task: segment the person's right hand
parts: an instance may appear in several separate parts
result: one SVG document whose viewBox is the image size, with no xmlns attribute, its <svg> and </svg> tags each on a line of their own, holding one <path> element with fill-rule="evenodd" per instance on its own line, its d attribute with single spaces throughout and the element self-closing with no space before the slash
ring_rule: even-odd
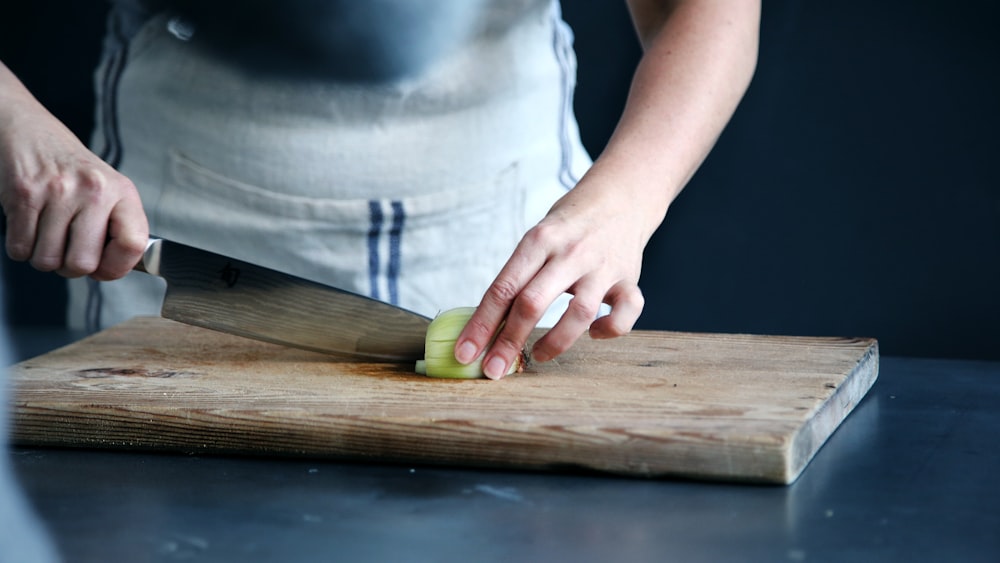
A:
<svg viewBox="0 0 1000 563">
<path fill-rule="evenodd" d="M 12 260 L 27 261 L 38 270 L 55 272 L 66 277 L 90 276 L 99 280 L 117 279 L 128 273 L 141 257 L 148 239 L 148 223 L 137 191 L 133 183 L 86 148 L 73 133 L 33 99 L 26 100 L 22 98 L 0 110 L 0 205 L 6 217 L 6 251 Z"/>
</svg>

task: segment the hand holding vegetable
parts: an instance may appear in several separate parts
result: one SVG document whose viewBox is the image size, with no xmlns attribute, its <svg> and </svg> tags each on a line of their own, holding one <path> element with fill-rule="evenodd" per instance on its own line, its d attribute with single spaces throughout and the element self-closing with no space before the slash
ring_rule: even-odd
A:
<svg viewBox="0 0 1000 563">
<path fill-rule="evenodd" d="M 148 237 L 148 226 L 137 191 L 131 182 L 87 149 L 76 136 L 38 103 L 4 65 L 0 64 L 0 204 L 7 219 L 6 251 L 13 260 L 28 261 L 40 271 L 54 271 L 66 277 L 89 275 L 100 280 L 116 279 L 128 273 L 141 256 Z"/>
<path fill-rule="evenodd" d="M 530 334 L 550 305 L 566 291 L 574 295 L 559 322 L 535 343 L 528 357 L 533 361 L 548 361 L 565 351 L 588 330 L 591 338 L 613 338 L 629 332 L 641 313 L 644 301 L 638 283 L 644 246 L 662 218 L 654 211 L 637 216 L 626 186 L 612 186 L 596 164 L 581 182 L 556 203 L 544 219 L 526 234 L 478 306 L 442 313 L 428 329 L 426 374 L 439 377 L 476 377 L 482 374 L 497 380 L 520 367 L 523 349 Z M 611 314 L 597 318 L 601 303 L 611 305 Z M 462 331 L 439 331 L 437 325 L 442 321 Z M 460 318 L 452 313 L 465 313 Z M 441 364 L 447 369 L 434 369 Z"/>
<path fill-rule="evenodd" d="M 536 343 L 532 354 L 535 361 L 550 360 L 569 348 L 588 327 L 592 337 L 609 338 L 628 333 L 641 312 L 643 300 L 637 285 L 644 246 L 666 214 L 667 209 L 707 155 L 747 89 L 756 62 L 760 12 L 760 0 L 629 0 L 629 8 L 645 52 L 633 80 L 624 112 L 606 148 L 580 183 L 555 205 L 542 222 L 528 232 L 489 289 L 455 345 L 455 356 L 461 363 L 471 362 L 485 352 L 483 364 L 487 377 L 501 378 L 526 342 L 530 332 L 550 304 L 564 291 L 574 294 L 570 306 L 558 323 Z M 594 320 L 601 301 L 612 305 L 611 315 Z"/>
<path fill-rule="evenodd" d="M 573 294 L 567 310 L 555 326 L 534 344 L 530 357 L 535 361 L 548 361 L 566 350 L 588 330 L 592 338 L 612 338 L 628 333 L 638 318 L 644 303 L 638 284 L 643 248 L 661 219 L 656 210 L 641 219 L 636 215 L 632 199 L 608 178 L 603 178 L 596 164 L 580 184 L 560 200 L 540 223 L 528 232 L 485 295 L 455 347 L 456 357 L 462 363 L 476 359 L 502 324 L 483 362 L 483 373 L 494 379 L 504 376 L 526 343 L 532 330 L 552 303 L 564 292 Z M 602 302 L 611 305 L 611 314 L 597 318 Z"/>
</svg>

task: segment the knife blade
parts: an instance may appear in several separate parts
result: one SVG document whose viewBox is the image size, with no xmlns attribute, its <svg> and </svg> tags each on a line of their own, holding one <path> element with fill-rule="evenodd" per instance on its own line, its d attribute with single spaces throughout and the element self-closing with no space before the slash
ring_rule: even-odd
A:
<svg viewBox="0 0 1000 563">
<path fill-rule="evenodd" d="M 426 331 L 431 319 L 416 313 L 361 295 L 274 270 L 160 238 L 151 238 L 142 259 L 133 269 L 166 279 L 168 287 L 160 315 L 180 322 L 253 339 L 345 357 L 394 362 L 412 361 L 423 357 Z"/>
</svg>

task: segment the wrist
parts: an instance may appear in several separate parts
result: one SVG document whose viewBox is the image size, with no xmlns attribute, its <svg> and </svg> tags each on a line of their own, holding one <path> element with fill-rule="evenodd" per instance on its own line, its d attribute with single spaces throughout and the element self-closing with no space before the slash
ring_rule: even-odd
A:
<svg viewBox="0 0 1000 563">
<path fill-rule="evenodd" d="M 666 167 L 654 161 L 653 157 L 639 153 L 612 149 L 602 153 L 582 180 L 581 184 L 605 185 L 613 187 L 607 190 L 609 196 L 616 202 L 632 210 L 632 214 L 642 231 L 644 243 L 650 238 L 663 221 L 670 206 L 683 187 L 683 183 L 670 173 Z"/>
</svg>

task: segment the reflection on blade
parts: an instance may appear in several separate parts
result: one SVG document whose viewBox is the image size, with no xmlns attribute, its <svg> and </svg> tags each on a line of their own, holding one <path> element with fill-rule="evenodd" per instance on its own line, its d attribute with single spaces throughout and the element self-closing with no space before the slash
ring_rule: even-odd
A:
<svg viewBox="0 0 1000 563">
<path fill-rule="evenodd" d="M 160 242 L 158 271 L 150 271 L 167 279 L 167 292 L 162 311 L 164 317 L 190 324 L 256 339 L 331 354 L 382 361 L 411 361 L 422 358 L 428 318 L 373 299 L 251 264 L 164 240 Z"/>
</svg>

